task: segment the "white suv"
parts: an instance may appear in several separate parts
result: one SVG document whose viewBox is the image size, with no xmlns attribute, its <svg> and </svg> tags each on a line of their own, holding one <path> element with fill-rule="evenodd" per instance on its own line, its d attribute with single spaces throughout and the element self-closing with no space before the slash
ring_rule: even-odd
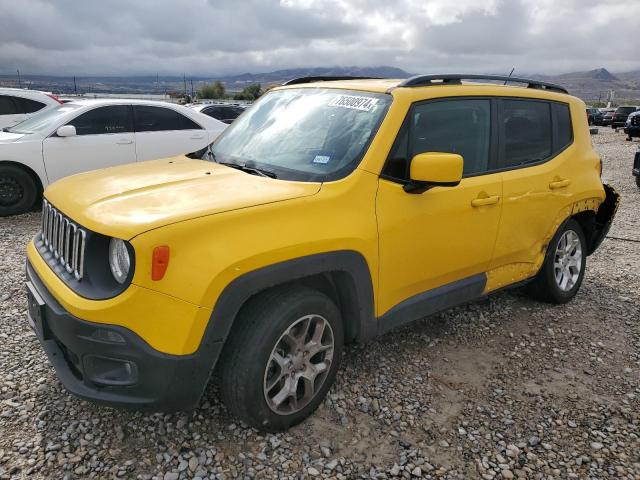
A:
<svg viewBox="0 0 640 480">
<path fill-rule="evenodd" d="M 58 106 L 62 103 L 56 96 L 50 93 L 34 90 L 30 90 L 10 88 L 0 88 L 0 129 L 14 125 L 24 120 L 35 113 L 46 109 Z"/>
<path fill-rule="evenodd" d="M 91 170 L 140 161 L 163 158 L 203 151 L 228 126 L 222 122 L 189 108 L 165 102 L 114 99 L 110 100 L 78 100 L 60 105 L 56 108 L 41 112 L 18 124 L 0 131 L 0 216 L 12 215 L 29 211 L 38 202 L 45 187 L 56 180 L 69 175 Z"/>
</svg>

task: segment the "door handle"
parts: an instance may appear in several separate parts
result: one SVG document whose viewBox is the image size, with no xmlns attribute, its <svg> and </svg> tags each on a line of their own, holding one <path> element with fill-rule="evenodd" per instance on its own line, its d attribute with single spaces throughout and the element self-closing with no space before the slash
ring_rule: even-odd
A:
<svg viewBox="0 0 640 480">
<path fill-rule="evenodd" d="M 202 139 L 204 138 L 204 135 L 194 135 L 189 138 L 195 140 Z"/>
<path fill-rule="evenodd" d="M 500 197 L 498 196 L 484 196 L 480 197 L 480 196 L 471 201 L 471 205 L 474 207 L 486 206 L 496 204 L 499 202 Z"/>
<path fill-rule="evenodd" d="M 557 178 L 550 182 L 549 184 L 549 188 L 553 190 L 553 189 L 557 189 L 566 187 L 570 185 L 571 181 L 570 179 L 563 179 Z"/>
<path fill-rule="evenodd" d="M 119 145 L 125 145 L 132 144 L 133 142 L 133 140 L 127 139 L 121 139 L 116 142 Z"/>
</svg>

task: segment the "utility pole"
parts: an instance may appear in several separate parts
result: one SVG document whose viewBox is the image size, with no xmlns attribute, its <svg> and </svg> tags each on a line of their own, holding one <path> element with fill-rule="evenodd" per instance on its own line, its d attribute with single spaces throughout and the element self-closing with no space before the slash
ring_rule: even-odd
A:
<svg viewBox="0 0 640 480">
<path fill-rule="evenodd" d="M 193 102 L 194 94 L 194 90 L 193 79 L 190 79 L 191 87 L 191 96 Z"/>
<path fill-rule="evenodd" d="M 186 73 L 183 73 L 184 90 L 184 91 L 185 97 L 187 93 L 186 78 Z"/>
<path fill-rule="evenodd" d="M 19 88 L 22 88 L 21 78 L 20 74 L 20 70 L 18 69 L 17 68 L 17 72 L 18 78 Z"/>
</svg>

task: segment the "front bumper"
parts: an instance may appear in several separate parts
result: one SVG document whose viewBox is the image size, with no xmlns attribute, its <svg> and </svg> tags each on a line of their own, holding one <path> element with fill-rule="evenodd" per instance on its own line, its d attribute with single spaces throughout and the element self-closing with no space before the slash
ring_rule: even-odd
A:
<svg viewBox="0 0 640 480">
<path fill-rule="evenodd" d="M 630 125 L 632 126 L 625 126 L 624 129 L 624 133 L 631 137 L 640 137 L 640 126 L 634 125 Z"/>
<path fill-rule="evenodd" d="M 635 176 L 640 176 L 640 150 L 635 153 L 634 162 L 632 170 L 632 174 Z"/>
<path fill-rule="evenodd" d="M 222 348 L 222 342 L 204 342 L 195 353 L 188 355 L 170 355 L 155 350 L 140 337 L 130 330 L 120 326 L 85 321 L 68 313 L 50 293 L 27 260 L 26 270 L 29 307 L 29 320 L 60 380 L 68 391 L 80 397 L 100 403 L 148 411 L 173 411 L 193 408 L 198 404 Z"/>
</svg>

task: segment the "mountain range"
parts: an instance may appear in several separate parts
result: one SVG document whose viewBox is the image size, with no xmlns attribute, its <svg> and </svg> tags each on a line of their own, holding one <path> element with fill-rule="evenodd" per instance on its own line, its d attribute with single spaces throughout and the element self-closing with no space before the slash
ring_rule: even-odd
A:
<svg viewBox="0 0 640 480">
<path fill-rule="evenodd" d="M 412 73 L 391 66 L 367 67 L 357 67 L 324 67 L 287 69 L 263 73 L 246 73 L 235 75 L 217 76 L 85 76 L 81 77 L 37 75 L 22 75 L 21 86 L 67 94 L 74 93 L 147 94 L 172 92 L 196 91 L 201 85 L 217 80 L 222 81 L 229 92 L 239 91 L 249 85 L 257 83 L 266 86 L 282 83 L 293 78 L 308 76 L 364 76 L 388 78 L 408 78 Z M 610 90 L 615 91 L 615 100 L 640 101 L 640 70 L 612 74 L 605 67 L 587 71 L 566 73 L 558 75 L 522 74 L 516 72 L 515 76 L 537 79 L 559 84 L 565 87 L 573 94 L 582 98 L 586 101 L 605 100 Z M 18 80 L 15 75 L 0 75 L 0 86 L 18 86 Z"/>
</svg>

